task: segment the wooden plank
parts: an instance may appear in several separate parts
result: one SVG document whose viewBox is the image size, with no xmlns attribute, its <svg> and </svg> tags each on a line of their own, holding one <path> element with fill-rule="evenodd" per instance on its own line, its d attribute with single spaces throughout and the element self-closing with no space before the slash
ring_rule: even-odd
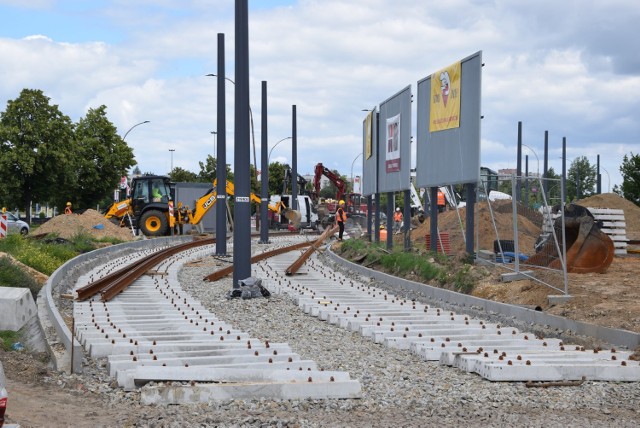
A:
<svg viewBox="0 0 640 428">
<path fill-rule="evenodd" d="M 624 229 L 613 229 L 604 227 L 600 230 L 607 234 L 612 235 L 626 235 L 626 230 Z"/>
<path fill-rule="evenodd" d="M 596 221 L 602 221 L 603 225 L 601 231 L 609 236 L 614 245 L 614 253 L 617 255 L 627 255 L 626 225 L 624 213 L 624 210 L 618 209 L 585 207 L 593 214 Z M 547 226 L 548 222 L 543 222 L 543 232 L 550 232 L 551 228 Z M 558 213 L 551 216 L 554 221 L 561 215 Z"/>
<path fill-rule="evenodd" d="M 593 213 L 595 217 L 596 214 L 620 214 L 624 215 L 624 210 L 620 209 L 600 208 L 595 208 L 587 207 L 588 210 Z"/>
<path fill-rule="evenodd" d="M 595 220 L 608 221 L 625 221 L 625 219 L 624 215 L 611 215 L 608 214 L 604 215 L 594 215 Z"/>
<path fill-rule="evenodd" d="M 602 224 L 608 226 L 606 227 L 615 228 L 626 228 L 626 223 L 624 222 L 620 222 L 613 221 L 609 222 L 605 222 Z"/>
</svg>

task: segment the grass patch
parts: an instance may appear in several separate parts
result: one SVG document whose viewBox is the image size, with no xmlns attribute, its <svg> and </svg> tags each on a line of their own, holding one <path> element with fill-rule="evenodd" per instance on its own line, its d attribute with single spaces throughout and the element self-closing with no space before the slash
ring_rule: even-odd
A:
<svg viewBox="0 0 640 428">
<path fill-rule="evenodd" d="M 0 252 L 6 252 L 22 263 L 38 271 L 47 275 L 51 275 L 56 269 L 67 261 L 83 253 L 95 250 L 98 246 L 97 243 L 118 243 L 122 241 L 110 238 L 97 240 L 86 234 L 79 234 L 68 240 L 60 239 L 54 234 L 49 235 L 42 239 L 36 240 L 16 234 L 10 235 L 5 239 L 0 240 Z"/>
<path fill-rule="evenodd" d="M 5 287 L 28 288 L 35 300 L 41 287 L 34 279 L 21 269 L 15 265 L 6 257 L 0 257 L 0 286 Z"/>
<path fill-rule="evenodd" d="M 13 344 L 19 341 L 19 335 L 17 332 L 9 331 L 0 331 L 0 346 L 6 351 L 10 351 Z"/>
<path fill-rule="evenodd" d="M 363 265 L 368 267 L 377 268 L 395 276 L 431 283 L 436 283 L 443 287 L 467 294 L 472 292 L 477 280 L 471 272 L 472 259 L 455 259 L 441 253 L 435 253 L 416 248 L 406 253 L 402 248 L 395 248 L 390 252 L 386 250 L 384 244 L 375 244 L 362 239 L 349 239 L 340 246 L 339 252 L 341 256 L 352 261 L 356 259 Z"/>
</svg>

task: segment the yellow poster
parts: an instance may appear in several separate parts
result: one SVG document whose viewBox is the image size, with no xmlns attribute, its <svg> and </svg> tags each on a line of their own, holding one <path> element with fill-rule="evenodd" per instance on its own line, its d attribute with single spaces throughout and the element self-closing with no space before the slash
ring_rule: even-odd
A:
<svg viewBox="0 0 640 428">
<path fill-rule="evenodd" d="M 372 129 L 373 111 L 370 111 L 366 117 L 364 122 L 365 142 L 365 159 L 369 159 L 372 155 Z"/>
<path fill-rule="evenodd" d="M 460 102 L 461 70 L 461 64 L 459 61 L 435 73 L 431 77 L 430 117 L 429 120 L 429 131 L 434 132 L 459 127 L 460 121 Z"/>
</svg>

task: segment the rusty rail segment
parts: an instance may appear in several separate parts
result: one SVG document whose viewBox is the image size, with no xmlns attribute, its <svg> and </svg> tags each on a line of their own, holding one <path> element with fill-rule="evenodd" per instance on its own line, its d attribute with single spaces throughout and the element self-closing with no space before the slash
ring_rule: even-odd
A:
<svg viewBox="0 0 640 428">
<path fill-rule="evenodd" d="M 333 229 L 326 229 L 318 239 L 295 261 L 285 270 L 286 275 L 292 275 L 298 271 L 298 270 L 311 255 L 327 238 L 335 233 L 339 229 L 336 225 Z"/>
<path fill-rule="evenodd" d="M 121 281 L 127 281 L 128 283 L 122 289 L 141 276 L 153 266 L 175 253 L 199 246 L 213 243 L 216 239 L 204 239 L 174 246 L 145 257 L 132 265 L 124 267 L 77 290 L 78 296 L 77 300 L 82 301 L 88 299 L 101 292 L 111 285 L 115 284 Z"/>
<path fill-rule="evenodd" d="M 308 241 L 289 246 L 265 252 L 261 254 L 251 257 L 250 262 L 255 263 L 264 259 L 278 255 L 284 253 L 305 247 L 313 244 L 313 241 Z M 230 265 L 211 274 L 202 279 L 204 280 L 212 282 L 222 278 L 228 275 L 233 272 L 233 265 Z"/>
<path fill-rule="evenodd" d="M 104 303 L 114 297 L 125 289 L 141 276 L 145 274 L 151 268 L 169 257 L 192 248 L 211 244 L 215 243 L 215 239 L 209 238 L 195 241 L 181 245 L 171 247 L 161 252 L 156 259 L 152 258 L 138 265 L 133 270 L 127 271 L 120 280 L 109 284 L 101 291 L 101 299 Z"/>
</svg>

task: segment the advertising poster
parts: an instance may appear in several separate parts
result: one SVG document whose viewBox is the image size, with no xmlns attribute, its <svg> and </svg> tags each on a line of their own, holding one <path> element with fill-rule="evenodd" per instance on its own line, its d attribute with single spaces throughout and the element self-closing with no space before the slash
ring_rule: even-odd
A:
<svg viewBox="0 0 640 428">
<path fill-rule="evenodd" d="M 364 122 L 365 136 L 365 159 L 369 159 L 372 155 L 373 150 L 372 146 L 373 142 L 372 140 L 373 118 L 373 111 L 370 111 L 366 117 Z"/>
<path fill-rule="evenodd" d="M 400 114 L 387 119 L 386 126 L 386 151 L 385 164 L 387 173 L 400 171 Z"/>
<path fill-rule="evenodd" d="M 429 132 L 433 132 L 460 127 L 460 110 L 461 64 L 459 61 L 431 75 L 431 85 L 430 108 Z"/>
</svg>

